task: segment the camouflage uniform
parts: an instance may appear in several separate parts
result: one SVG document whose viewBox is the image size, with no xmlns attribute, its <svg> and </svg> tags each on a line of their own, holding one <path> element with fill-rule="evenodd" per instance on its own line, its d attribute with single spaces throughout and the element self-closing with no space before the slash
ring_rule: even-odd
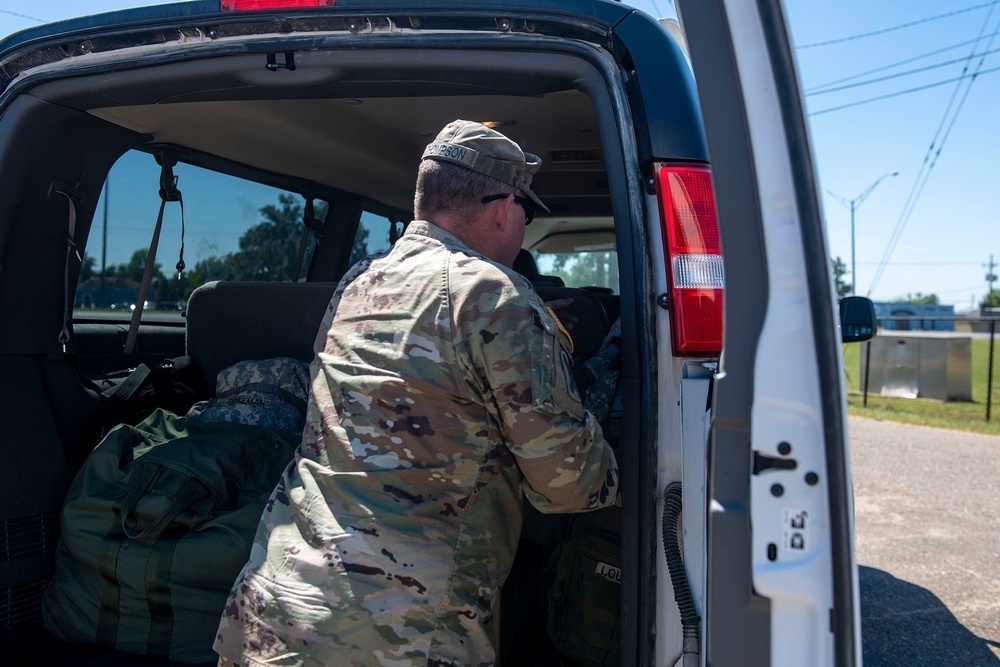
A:
<svg viewBox="0 0 1000 667">
<path fill-rule="evenodd" d="M 397 667 L 432 665 L 491 665 L 495 654 L 484 625 L 513 560 L 521 527 L 521 493 L 542 512 L 573 512 L 614 504 L 619 476 L 614 456 L 593 416 L 584 410 L 572 378 L 566 336 L 526 279 L 474 252 L 455 236 L 429 222 L 415 221 L 387 255 L 359 263 L 339 284 L 320 330 L 303 442 L 267 505 L 250 560 L 236 582 L 222 619 L 214 649 L 225 659 L 241 665 L 377 665 Z"/>
</svg>

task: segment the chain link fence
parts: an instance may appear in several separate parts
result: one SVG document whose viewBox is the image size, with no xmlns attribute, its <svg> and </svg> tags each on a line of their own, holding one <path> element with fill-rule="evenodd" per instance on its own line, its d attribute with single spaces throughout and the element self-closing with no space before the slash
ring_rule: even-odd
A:
<svg viewBox="0 0 1000 667">
<path fill-rule="evenodd" d="M 848 395 L 860 396 L 862 405 L 867 407 L 871 401 L 901 411 L 908 400 L 914 408 L 931 403 L 940 405 L 954 418 L 991 420 L 999 417 L 993 403 L 1000 400 L 998 337 L 1000 330 L 997 319 L 982 317 L 880 317 L 878 334 L 871 340 L 860 344 L 847 344 L 843 350 Z"/>
</svg>

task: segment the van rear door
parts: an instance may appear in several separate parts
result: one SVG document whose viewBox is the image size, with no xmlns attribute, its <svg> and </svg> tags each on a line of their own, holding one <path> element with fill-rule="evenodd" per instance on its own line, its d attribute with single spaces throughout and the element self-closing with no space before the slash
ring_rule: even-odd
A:
<svg viewBox="0 0 1000 667">
<path fill-rule="evenodd" d="M 780 0 L 677 0 L 702 109 L 717 198 L 726 276 L 724 351 L 715 383 L 709 444 L 706 587 L 704 618 L 705 662 L 715 667 L 860 665 L 860 628 L 842 368 L 831 274 L 813 164 L 793 56 Z"/>
</svg>

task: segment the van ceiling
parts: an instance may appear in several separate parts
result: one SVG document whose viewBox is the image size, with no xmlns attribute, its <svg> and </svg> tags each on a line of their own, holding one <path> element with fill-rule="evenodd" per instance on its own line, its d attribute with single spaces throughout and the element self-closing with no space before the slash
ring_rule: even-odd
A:
<svg viewBox="0 0 1000 667">
<path fill-rule="evenodd" d="M 565 55 L 466 51 L 415 51 L 371 50 L 307 52 L 295 55 L 296 71 L 267 71 L 265 53 L 215 58 L 77 77 L 45 84 L 32 91 L 37 97 L 87 112 L 106 121 L 149 136 L 152 143 L 179 146 L 255 168 L 353 192 L 405 211 L 411 209 L 416 169 L 424 147 L 446 123 L 457 118 L 510 123 L 498 128 L 544 161 L 534 188 L 558 215 L 608 215 L 610 211 L 597 117 L 589 97 L 578 90 L 578 80 L 598 78 L 596 69 L 582 59 Z"/>
</svg>

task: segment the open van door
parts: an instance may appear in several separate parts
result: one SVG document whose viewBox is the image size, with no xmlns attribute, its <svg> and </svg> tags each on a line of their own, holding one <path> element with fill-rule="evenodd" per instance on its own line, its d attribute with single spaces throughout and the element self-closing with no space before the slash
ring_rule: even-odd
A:
<svg viewBox="0 0 1000 667">
<path fill-rule="evenodd" d="M 727 282 L 724 349 L 714 389 L 709 445 L 706 594 L 704 617 L 706 664 L 716 667 L 860 665 L 859 595 L 853 538 L 853 512 L 838 327 L 833 286 L 813 164 L 792 49 L 780 0 L 677 0 L 701 103 L 716 192 Z"/>
</svg>

